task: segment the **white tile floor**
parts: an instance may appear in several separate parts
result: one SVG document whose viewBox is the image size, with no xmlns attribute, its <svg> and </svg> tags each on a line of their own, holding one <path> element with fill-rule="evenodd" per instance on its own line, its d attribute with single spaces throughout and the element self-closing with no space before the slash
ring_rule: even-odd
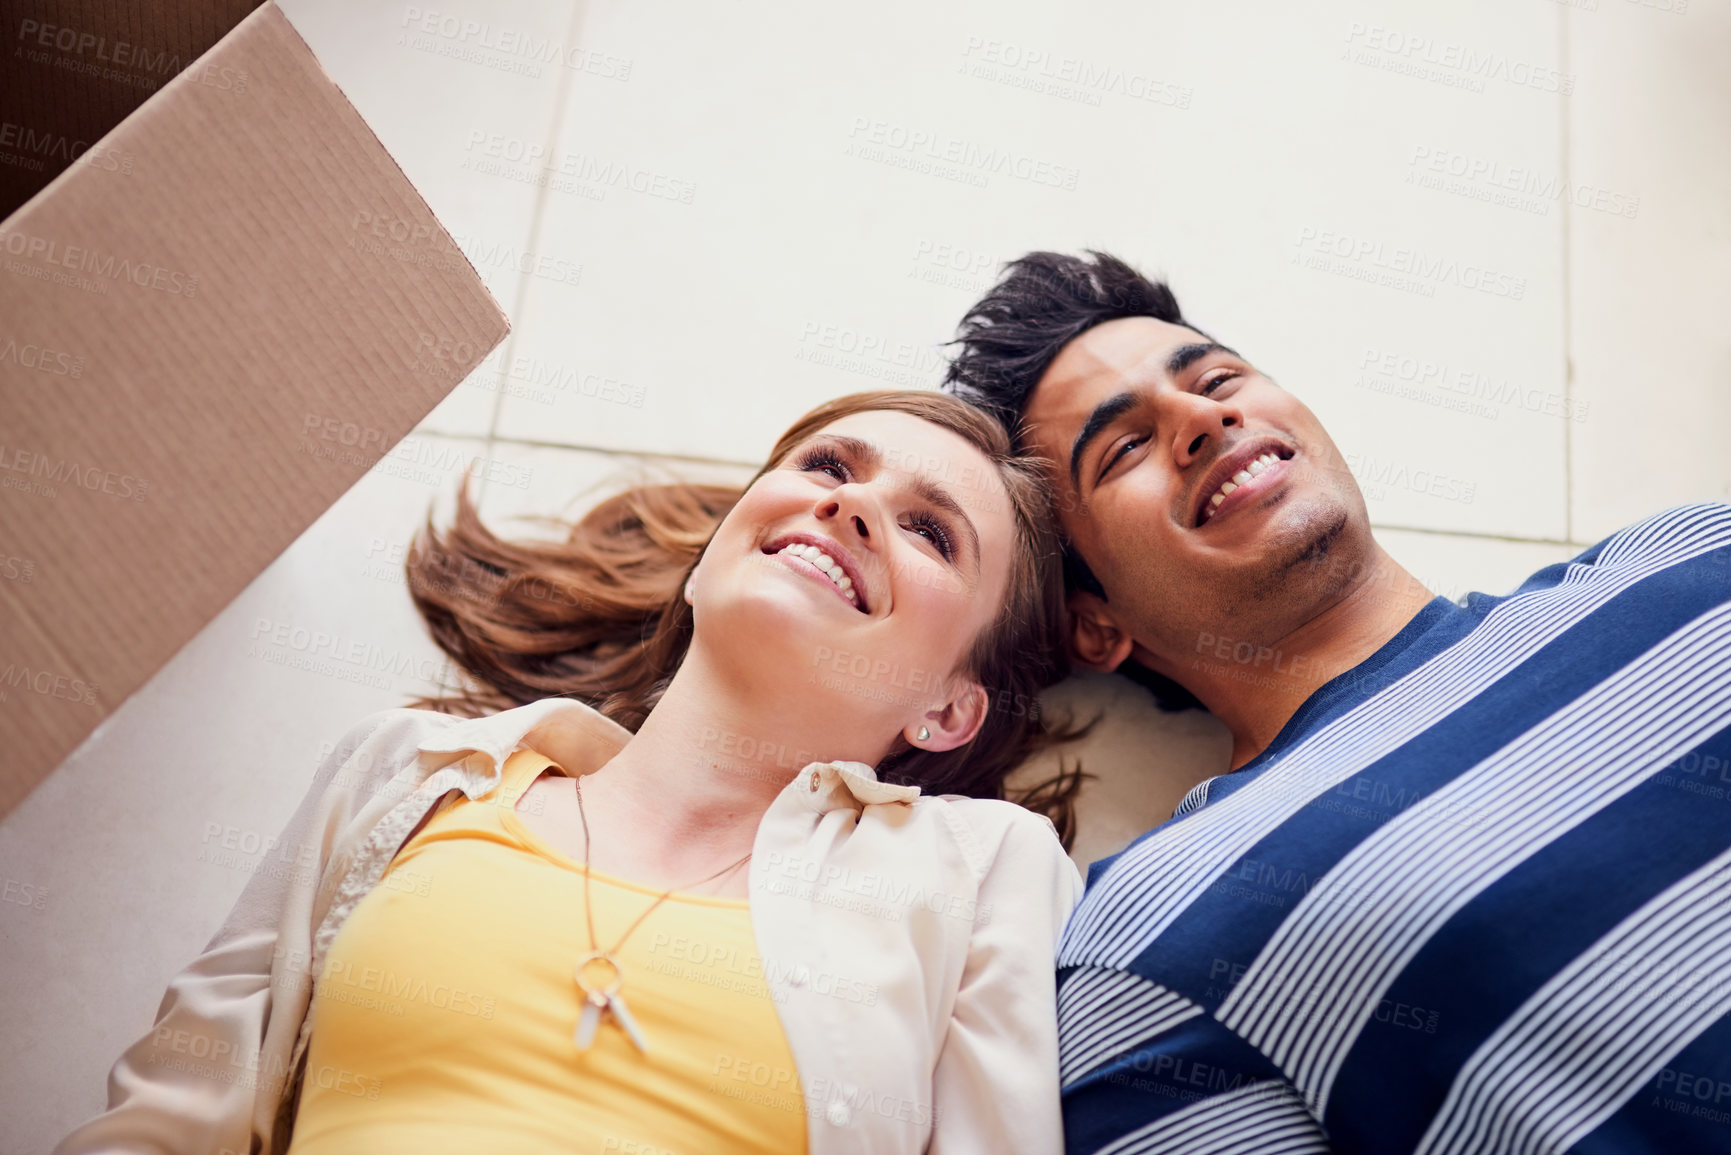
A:
<svg viewBox="0 0 1731 1155">
<path fill-rule="evenodd" d="M 1023 1 L 942 6 L 887 0 L 865 18 L 852 8 L 522 0 L 418 5 L 281 0 L 291 19 L 461 243 L 515 323 L 512 338 L 425 420 L 416 445 L 362 481 L 0 826 L 0 874 L 47 892 L 41 909 L 4 908 L 6 984 L 0 1022 L 17 1062 L 0 1102 L 0 1149 L 40 1150 L 100 1105 L 106 1065 L 148 1025 L 165 980 L 199 949 L 246 880 L 246 840 L 271 834 L 300 796 L 319 749 L 366 711 L 400 702 L 444 671 L 400 585 L 401 550 L 432 502 L 448 503 L 457 460 L 478 454 L 511 466 L 481 497 L 488 518 L 577 511 L 641 456 L 694 477 L 742 480 L 789 421 L 820 399 L 865 388 L 934 385 L 954 323 L 1004 260 L 1032 248 L 1106 247 L 1172 279 L 1190 315 L 1304 396 L 1349 455 L 1387 547 L 1438 593 L 1500 592 L 1628 522 L 1680 501 L 1731 498 L 1731 344 L 1722 316 L 1731 283 L 1730 9 L 1700 0 L 1279 5 L 1120 2 L 1077 9 Z M 1224 734 L 1208 717 L 1159 715 L 1134 688 L 1091 677 L 1053 690 L 1051 702 L 1111 711 L 1085 752 L 1093 771 L 1079 860 L 1107 854 L 1169 810 L 1182 781 L 1224 756 Z M 563 66 L 465 40 L 464 21 L 560 50 Z"/>
<path fill-rule="evenodd" d="M 1571 66 L 1580 78 L 1567 134 L 1577 185 L 1568 252 L 1574 399 L 1586 410 L 1574 441 L 1571 497 L 1573 534 L 1592 541 L 1657 507 L 1698 499 L 1731 500 L 1731 386 L 1731 339 L 1727 338 L 1726 305 L 1731 296 L 1731 193 L 1731 79 L 1719 50 L 1731 43 L 1731 5 L 1668 0 L 1604 2 L 1597 11 L 1569 11 Z"/>
</svg>

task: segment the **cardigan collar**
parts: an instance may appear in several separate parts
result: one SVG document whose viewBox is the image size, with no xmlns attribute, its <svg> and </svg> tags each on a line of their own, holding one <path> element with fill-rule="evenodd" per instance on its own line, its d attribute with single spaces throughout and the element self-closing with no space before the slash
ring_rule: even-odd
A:
<svg viewBox="0 0 1731 1155">
<path fill-rule="evenodd" d="M 520 746 L 528 746 L 549 758 L 570 774 L 587 774 L 609 761 L 629 740 L 632 733 L 583 702 L 555 696 L 482 717 L 458 720 L 418 744 L 418 757 L 431 770 L 459 763 L 456 785 L 471 799 L 487 794 L 499 784 L 505 759 Z M 825 811 L 844 806 L 856 809 L 874 803 L 910 802 L 920 794 L 920 787 L 880 782 L 873 767 L 859 761 L 810 762 L 784 789 L 810 808 Z"/>
</svg>

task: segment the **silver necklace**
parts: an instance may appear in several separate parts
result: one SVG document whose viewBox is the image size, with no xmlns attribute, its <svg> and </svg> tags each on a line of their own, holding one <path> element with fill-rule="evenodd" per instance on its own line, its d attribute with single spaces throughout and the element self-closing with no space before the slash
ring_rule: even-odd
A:
<svg viewBox="0 0 1731 1155">
<path fill-rule="evenodd" d="M 580 820 L 585 840 L 583 878 L 586 919 L 590 951 L 577 962 L 574 975 L 583 1003 L 574 1038 L 577 1049 L 584 1052 L 592 1045 L 603 1014 L 611 1014 L 641 1052 L 647 1053 L 647 1044 L 640 1027 L 627 1008 L 622 993 L 623 971 L 616 955 L 628 938 L 657 907 L 677 890 L 694 888 L 715 880 L 740 867 L 751 857 L 751 852 L 723 869 L 683 888 L 675 886 L 661 893 L 627 929 L 610 950 L 601 950 L 595 932 L 590 889 L 590 837 L 582 795 L 581 779 L 575 781 Z M 587 969 L 602 963 L 608 969 L 604 981 L 586 974 Z"/>
</svg>

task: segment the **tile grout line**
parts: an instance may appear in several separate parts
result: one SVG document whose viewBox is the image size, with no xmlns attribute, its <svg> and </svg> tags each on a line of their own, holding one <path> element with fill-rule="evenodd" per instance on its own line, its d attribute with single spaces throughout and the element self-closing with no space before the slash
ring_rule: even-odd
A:
<svg viewBox="0 0 1731 1155">
<path fill-rule="evenodd" d="M 612 446 L 543 441 L 523 438 L 501 437 L 496 439 L 499 443 L 529 448 L 560 449 L 614 456 L 672 461 L 757 470 L 763 462 L 694 454 L 628 449 Z"/>
<path fill-rule="evenodd" d="M 626 459 L 676 462 L 756 470 L 760 463 L 719 457 L 627 449 L 611 446 L 543 441 L 522 438 L 500 437 L 489 442 L 525 448 L 556 450 L 594 454 Z M 1564 538 L 1489 533 L 1373 522 L 1371 529 L 1521 544 L 1558 545 L 1584 549 L 1594 543 Z M 428 431 L 425 436 L 443 437 L 449 440 L 473 440 L 472 435 Z"/>
<path fill-rule="evenodd" d="M 1564 91 L 1560 100 L 1560 160 L 1563 195 L 1560 199 L 1561 257 L 1561 290 L 1560 297 L 1562 332 L 1564 413 L 1567 419 L 1563 422 L 1564 538 L 1573 541 L 1573 506 L 1572 431 L 1574 368 L 1573 350 L 1572 265 L 1573 224 L 1572 207 L 1572 92 Z M 1572 10 L 1565 5 L 1559 9 L 1559 70 L 1565 78 L 1571 78 L 1571 36 Z"/>
<path fill-rule="evenodd" d="M 557 147 L 571 83 L 571 69 L 561 68 L 554 98 L 553 115 L 549 131 L 549 149 Z M 527 247 L 531 254 L 536 250 L 548 189 L 543 182 L 536 190 Z M 484 455 L 491 458 L 506 391 L 501 384 L 496 394 L 483 444 Z M 520 272 L 515 306 L 519 318 L 525 313 L 525 304 L 533 277 L 533 259 L 529 269 Z M 438 691 L 445 694 L 458 683 L 455 661 L 446 653 Z M 565 43 L 570 43 L 582 22 L 583 0 L 573 0 Z M 520 332 L 520 325 L 514 322 L 507 336 L 501 360 L 508 367 Z M 483 470 L 476 492 L 477 511 L 484 503 L 488 478 Z"/>
<path fill-rule="evenodd" d="M 417 436 L 434 437 L 454 441 L 484 440 L 489 447 L 495 444 L 530 448 L 564 450 L 613 456 L 686 462 L 697 464 L 733 467 L 755 470 L 761 466 L 761 462 L 693 454 L 623 448 L 615 446 L 504 436 L 482 438 L 475 434 L 435 429 L 417 429 Z"/>
<path fill-rule="evenodd" d="M 519 318 L 526 315 L 526 306 L 534 276 L 534 254 L 537 250 L 549 196 L 549 182 L 537 183 L 527 243 L 528 268 L 520 271 L 516 307 Z M 546 156 L 553 157 L 559 146 L 574 70 L 561 67 L 558 72 L 553 111 L 549 127 Z M 507 392 L 502 383 L 496 394 L 484 443 L 484 453 L 491 458 Z M 584 0 L 573 0 L 564 44 L 574 42 L 583 22 Z M 513 323 L 500 362 L 507 367 L 512 363 L 515 346 L 520 335 L 520 324 Z M 487 478 L 483 474 L 475 498 L 478 511 L 484 503 Z"/>
<path fill-rule="evenodd" d="M 1582 550 L 1593 544 L 1566 539 L 1499 534 L 1371 522 L 1372 530 L 1381 530 L 1487 541 L 1494 541 L 1521 544 L 1531 544 L 1565 546 Z"/>
<path fill-rule="evenodd" d="M 566 450 L 641 460 L 675 461 L 755 470 L 762 463 L 717 457 L 632 450 L 599 445 L 583 445 L 516 438 L 498 438 L 501 443 L 530 448 Z M 1560 545 L 1583 549 L 1593 543 L 1575 541 L 1570 537 L 1560 538 L 1501 534 L 1379 523 L 1372 521 L 1373 529 L 1525 544 Z"/>
</svg>

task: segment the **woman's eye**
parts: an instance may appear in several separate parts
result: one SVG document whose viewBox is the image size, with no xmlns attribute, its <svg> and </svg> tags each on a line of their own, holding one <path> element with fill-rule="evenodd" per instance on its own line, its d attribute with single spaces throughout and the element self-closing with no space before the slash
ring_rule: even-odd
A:
<svg viewBox="0 0 1731 1155">
<path fill-rule="evenodd" d="M 926 517 L 916 517 L 908 527 L 915 532 L 927 537 L 946 559 L 951 558 L 953 553 L 952 544 L 947 532 L 939 522 Z"/>
<path fill-rule="evenodd" d="M 798 462 L 798 467 L 801 471 L 812 472 L 822 472 L 836 480 L 844 482 L 848 480 L 848 473 L 845 463 L 833 453 L 821 447 L 810 450 L 802 454 Z"/>
</svg>

